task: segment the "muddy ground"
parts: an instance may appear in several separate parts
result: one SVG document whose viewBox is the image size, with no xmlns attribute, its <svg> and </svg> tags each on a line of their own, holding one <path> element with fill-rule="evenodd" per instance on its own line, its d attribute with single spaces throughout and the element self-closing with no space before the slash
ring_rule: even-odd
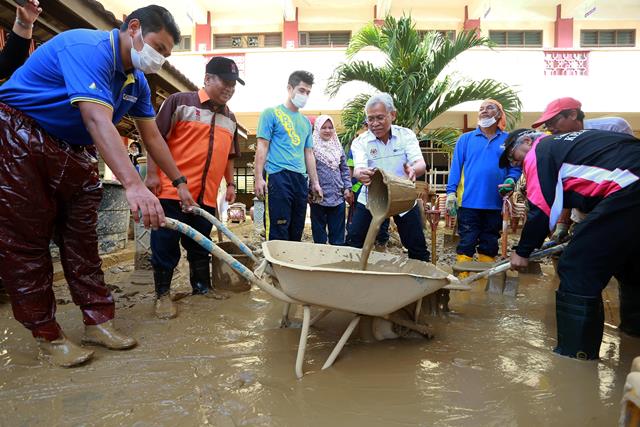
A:
<svg viewBox="0 0 640 427">
<path fill-rule="evenodd" d="M 299 330 L 278 328 L 282 304 L 257 289 L 223 301 L 191 296 L 178 301 L 179 318 L 161 321 L 153 316 L 153 287 L 130 284 L 131 261 L 107 268 L 106 276 L 117 300 L 117 326 L 138 339 L 138 348 L 120 353 L 98 348 L 92 363 L 73 369 L 56 368 L 36 358 L 37 348 L 29 332 L 13 320 L 7 300 L 0 303 L 0 426 L 120 426 L 330 426 L 607 426 L 617 424 L 624 381 L 633 357 L 640 354 L 640 341 L 617 332 L 617 283 L 613 283 L 605 290 L 606 324 L 600 362 L 582 362 L 560 357 L 550 351 L 555 343 L 554 291 L 558 283 L 550 266 L 545 266 L 543 276 L 523 276 L 517 298 L 486 294 L 481 282 L 470 293 L 452 292 L 450 316 L 433 320 L 436 334 L 433 340 L 411 339 L 366 343 L 351 339 L 331 369 L 319 371 L 349 319 L 345 313 L 333 313 L 311 329 L 303 380 L 295 379 L 294 366 Z M 57 282 L 58 320 L 70 338 L 79 341 L 82 331 L 80 312 L 69 300 L 64 282 Z M 189 291 L 185 265 L 175 291 Z M 237 229 L 239 235 L 254 241 L 251 230 Z M 452 257 L 450 248 L 443 260 Z"/>
</svg>

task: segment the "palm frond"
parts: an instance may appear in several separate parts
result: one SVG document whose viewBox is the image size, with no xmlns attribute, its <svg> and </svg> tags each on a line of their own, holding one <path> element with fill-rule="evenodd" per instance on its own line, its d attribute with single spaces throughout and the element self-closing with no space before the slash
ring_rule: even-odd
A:
<svg viewBox="0 0 640 427">
<path fill-rule="evenodd" d="M 388 84 L 388 78 L 386 69 L 376 67 L 371 63 L 364 61 L 352 61 L 354 62 L 340 64 L 334 71 L 327 84 L 325 92 L 331 97 L 335 96 L 341 87 L 348 82 L 359 81 L 370 84 L 379 91 L 385 91 L 389 89 Z"/>
<path fill-rule="evenodd" d="M 347 153 L 353 140 L 356 136 L 358 131 L 362 128 L 362 124 L 366 116 L 364 110 L 365 105 L 371 95 L 369 94 L 359 94 L 347 103 L 343 109 L 341 117 L 342 119 L 343 130 L 339 134 L 339 138 Z"/>
<path fill-rule="evenodd" d="M 427 140 L 433 142 L 435 146 L 451 153 L 455 147 L 457 141 L 461 133 L 459 129 L 448 127 L 441 127 L 436 129 L 428 130 L 419 134 L 419 140 Z"/>
<path fill-rule="evenodd" d="M 424 116 L 420 122 L 420 126 L 425 127 L 439 115 L 464 102 L 471 101 L 476 101 L 491 98 L 501 103 L 507 116 L 507 123 L 514 123 L 518 120 L 521 108 L 521 102 L 516 93 L 512 88 L 505 84 L 491 79 L 486 79 L 479 81 L 469 81 L 461 83 L 441 94 Z"/>
<path fill-rule="evenodd" d="M 382 51 L 386 51 L 387 44 L 388 40 L 379 27 L 373 23 L 369 23 L 352 36 L 346 51 L 346 55 L 348 59 L 352 59 L 359 51 L 367 47 L 372 47 L 377 48 Z"/>
</svg>

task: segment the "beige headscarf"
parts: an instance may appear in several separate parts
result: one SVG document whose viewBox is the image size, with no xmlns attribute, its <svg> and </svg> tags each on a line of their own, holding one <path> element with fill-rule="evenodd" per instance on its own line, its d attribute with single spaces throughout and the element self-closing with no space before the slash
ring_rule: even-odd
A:
<svg viewBox="0 0 640 427">
<path fill-rule="evenodd" d="M 506 115 L 501 103 L 493 99 L 485 99 L 484 102 L 487 102 L 495 104 L 498 108 L 501 114 L 501 118 L 497 121 L 497 125 L 499 129 L 504 130 L 506 127 Z"/>
<path fill-rule="evenodd" d="M 341 156 L 345 153 L 340 143 L 335 129 L 335 125 L 331 117 L 327 115 L 321 115 L 314 121 L 313 140 L 313 151 L 316 158 L 317 159 L 334 170 L 339 170 L 340 162 Z M 325 122 L 330 120 L 334 127 L 331 138 L 328 140 L 323 140 L 320 135 L 320 131 Z"/>
</svg>

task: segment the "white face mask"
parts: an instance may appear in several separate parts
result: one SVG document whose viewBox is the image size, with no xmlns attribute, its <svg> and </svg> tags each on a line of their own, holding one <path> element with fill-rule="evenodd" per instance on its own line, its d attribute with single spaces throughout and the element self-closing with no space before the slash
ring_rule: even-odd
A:
<svg viewBox="0 0 640 427">
<path fill-rule="evenodd" d="M 308 96 L 298 93 L 297 92 L 291 100 L 292 104 L 296 106 L 297 108 L 302 109 L 306 104 L 308 100 Z"/>
<path fill-rule="evenodd" d="M 154 74 L 159 72 L 166 59 L 164 56 L 159 53 L 149 45 L 143 42 L 143 47 L 141 51 L 137 51 L 134 47 L 132 37 L 131 57 L 132 63 L 135 68 L 146 74 Z M 140 31 L 142 35 L 142 30 L 140 27 Z"/>
<path fill-rule="evenodd" d="M 490 118 L 486 118 L 480 119 L 478 121 L 478 125 L 483 128 L 487 128 L 491 126 L 496 123 L 496 121 L 495 117 L 488 117 Z"/>
</svg>

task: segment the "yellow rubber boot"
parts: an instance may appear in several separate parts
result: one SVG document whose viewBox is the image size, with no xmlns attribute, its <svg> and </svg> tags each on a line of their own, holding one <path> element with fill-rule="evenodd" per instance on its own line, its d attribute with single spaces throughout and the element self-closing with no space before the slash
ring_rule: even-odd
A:
<svg viewBox="0 0 640 427">
<path fill-rule="evenodd" d="M 469 262 L 473 261 L 473 258 L 465 255 L 463 254 L 457 254 L 456 257 L 456 262 L 459 263 Z M 462 280 L 463 279 L 469 276 L 470 273 L 466 271 L 463 271 L 459 273 L 457 277 Z"/>
<path fill-rule="evenodd" d="M 495 257 L 493 257 L 479 253 L 478 254 L 477 258 L 478 262 L 491 263 L 495 263 Z"/>
</svg>

